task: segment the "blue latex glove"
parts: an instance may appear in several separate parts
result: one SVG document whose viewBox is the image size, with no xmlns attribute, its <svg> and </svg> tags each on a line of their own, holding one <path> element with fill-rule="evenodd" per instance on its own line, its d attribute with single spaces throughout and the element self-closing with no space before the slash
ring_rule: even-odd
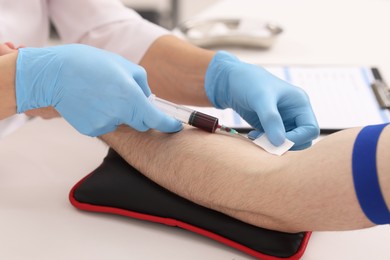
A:
<svg viewBox="0 0 390 260">
<path fill-rule="evenodd" d="M 74 44 L 45 48 L 20 48 L 16 66 L 16 90 L 17 112 L 21 113 L 31 109 L 52 106 L 75 128 L 81 133 L 91 136 L 97 136 L 113 131 L 121 124 L 126 124 L 139 131 L 145 131 L 151 128 L 164 132 L 176 132 L 182 130 L 182 123 L 164 114 L 149 102 L 147 98 L 151 93 L 147 80 L 146 72 L 143 68 L 130 62 L 118 55 L 86 45 Z"/>
<path fill-rule="evenodd" d="M 293 149 L 302 149 L 310 146 L 313 139 L 317 138 L 319 134 L 319 128 L 308 98 L 304 91 L 274 76 L 263 68 L 250 64 L 242 62 L 227 52 L 219 51 L 214 57 L 207 69 L 205 80 L 205 88 L 207 96 L 213 105 L 217 108 L 232 108 L 257 131 L 251 135 L 258 135 L 265 132 L 272 144 L 278 146 L 282 144 L 286 137 L 295 143 Z"/>
</svg>

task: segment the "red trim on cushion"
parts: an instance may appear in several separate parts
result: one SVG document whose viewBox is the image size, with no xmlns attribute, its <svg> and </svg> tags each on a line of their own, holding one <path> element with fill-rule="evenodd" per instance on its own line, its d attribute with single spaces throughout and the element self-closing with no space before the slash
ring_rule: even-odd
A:
<svg viewBox="0 0 390 260">
<path fill-rule="evenodd" d="M 82 203 L 78 201 L 74 198 L 74 193 L 77 188 L 89 175 L 80 180 L 71 190 L 69 194 L 69 199 L 72 205 L 78 209 L 88 211 L 108 213 L 120 215 L 143 220 L 164 224 L 170 226 L 176 226 L 184 229 L 207 237 L 217 241 L 260 259 L 265 260 L 297 260 L 301 258 L 305 250 L 309 240 L 311 232 L 307 232 L 304 237 L 298 250 L 293 256 L 285 258 L 276 257 L 264 254 L 249 248 L 238 243 L 216 234 L 211 232 L 189 224 L 174 219 L 168 218 L 159 217 L 155 216 L 117 208 L 112 207 L 95 205 L 86 203 Z"/>
</svg>

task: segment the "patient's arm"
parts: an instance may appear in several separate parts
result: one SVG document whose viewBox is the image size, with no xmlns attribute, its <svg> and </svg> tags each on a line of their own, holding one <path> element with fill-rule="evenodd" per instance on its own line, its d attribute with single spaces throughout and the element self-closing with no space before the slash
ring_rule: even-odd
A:
<svg viewBox="0 0 390 260">
<path fill-rule="evenodd" d="M 4 45 L 0 45 L 0 120 L 12 115 L 16 113 L 15 88 L 15 73 L 17 53 L 4 53 L 3 47 Z"/>
<path fill-rule="evenodd" d="M 307 150 L 296 152 L 289 152 L 280 157 L 269 154 L 243 138 L 221 134 L 210 134 L 190 127 L 176 134 L 166 134 L 154 131 L 139 133 L 124 126 L 113 132 L 101 137 L 130 163 L 151 179 L 166 188 L 194 202 L 219 211 L 249 223 L 266 228 L 291 232 L 307 230 L 337 230 L 358 229 L 373 226 L 361 210 L 355 194 L 351 170 L 351 157 L 354 141 L 360 129 L 347 130 L 331 135 Z M 378 172 L 386 201 L 390 206 L 390 152 L 387 148 L 390 143 L 390 126 L 382 132 L 378 149 Z"/>
</svg>

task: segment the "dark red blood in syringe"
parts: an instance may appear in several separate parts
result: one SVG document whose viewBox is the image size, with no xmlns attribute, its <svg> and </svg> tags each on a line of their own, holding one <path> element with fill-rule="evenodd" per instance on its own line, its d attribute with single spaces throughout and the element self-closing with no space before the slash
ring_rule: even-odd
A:
<svg viewBox="0 0 390 260">
<path fill-rule="evenodd" d="M 215 132 L 218 126 L 218 118 L 212 116 L 196 111 L 194 111 L 190 116 L 188 124 L 206 131 L 213 133 Z"/>
</svg>

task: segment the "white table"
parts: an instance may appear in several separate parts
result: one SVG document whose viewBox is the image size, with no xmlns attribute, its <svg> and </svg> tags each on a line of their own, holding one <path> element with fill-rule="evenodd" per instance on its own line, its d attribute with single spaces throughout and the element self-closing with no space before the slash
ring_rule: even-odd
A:
<svg viewBox="0 0 390 260">
<path fill-rule="evenodd" d="M 46 121 L 39 119 L 34 119 L 17 131 L 0 141 L 0 259 L 14 260 L 25 259 L 41 260 L 52 259 L 149 259 L 218 259 L 238 260 L 253 259 L 247 255 L 206 238 L 179 229 L 156 224 L 109 215 L 82 212 L 73 208 L 68 201 L 68 192 L 75 183 L 99 165 L 106 153 L 107 147 L 98 140 L 80 135 L 61 119 Z M 378 65 L 386 78 L 390 80 L 390 57 L 389 53 L 390 37 L 385 35 L 390 19 L 387 13 L 390 9 L 390 1 L 381 0 L 329 1 L 297 0 L 275 1 L 234 1 L 223 1 L 214 7 L 204 12 L 203 16 L 215 16 L 221 14 L 259 16 L 276 21 L 285 26 L 286 31 L 270 51 L 262 51 L 232 50 L 245 60 L 270 64 L 314 64 L 353 64 Z M 368 259 L 385 260 L 390 259 L 390 230 L 388 225 L 364 230 L 348 232 L 314 232 L 303 259 L 328 260 L 349 259 L 358 260 Z"/>
</svg>

